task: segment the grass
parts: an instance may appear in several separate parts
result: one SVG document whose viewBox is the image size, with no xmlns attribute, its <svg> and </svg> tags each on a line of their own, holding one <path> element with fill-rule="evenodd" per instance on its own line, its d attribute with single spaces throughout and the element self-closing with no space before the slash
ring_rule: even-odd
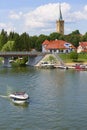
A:
<svg viewBox="0 0 87 130">
<path fill-rule="evenodd" d="M 74 59 L 70 59 L 70 54 L 69 53 L 65 54 L 61 54 L 63 53 L 59 54 L 58 54 L 62 60 L 66 63 L 78 62 L 83 63 L 83 62 L 87 62 L 87 53 L 82 53 L 78 54 L 78 60 L 74 61 L 72 60 Z"/>
</svg>

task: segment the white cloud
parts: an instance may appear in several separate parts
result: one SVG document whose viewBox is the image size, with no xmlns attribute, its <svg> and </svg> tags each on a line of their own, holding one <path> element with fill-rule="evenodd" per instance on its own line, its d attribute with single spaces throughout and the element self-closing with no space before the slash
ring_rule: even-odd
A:
<svg viewBox="0 0 87 130">
<path fill-rule="evenodd" d="M 84 11 L 86 11 L 87 13 L 87 5 L 84 6 Z"/>
<path fill-rule="evenodd" d="M 65 15 L 67 16 L 65 16 L 66 20 L 65 18 L 66 21 L 77 22 L 83 20 L 87 20 L 87 6 L 86 4 L 83 8 L 83 10 L 78 11 L 80 10 L 72 12 L 71 11 L 70 9 Z"/>
<path fill-rule="evenodd" d="M 15 27 L 10 23 L 6 24 L 8 23 L 0 23 L 0 30 L 4 29 L 5 30 L 9 33 L 9 32 L 14 31 L 15 31 Z"/>
<path fill-rule="evenodd" d="M 6 24 L 4 23 L 0 23 L 0 28 L 6 28 Z"/>
<path fill-rule="evenodd" d="M 37 27 L 41 28 L 42 27 L 43 28 L 49 25 L 50 24 L 51 26 L 52 22 L 54 22 L 55 20 L 55 23 L 58 18 L 59 18 L 59 3 L 51 3 L 44 5 L 37 8 L 35 10 L 24 15 L 25 19 L 25 26 L 27 26 L 31 28 L 39 28 Z M 62 13 L 66 13 L 70 8 L 69 4 L 65 3 L 63 3 L 62 5 L 61 3 L 62 9 Z"/>
<path fill-rule="evenodd" d="M 33 29 L 36 29 L 38 33 L 38 31 L 39 29 L 41 34 L 41 31 L 45 33 L 46 31 L 46 33 L 49 32 L 47 33 L 55 32 L 56 30 L 56 21 L 59 17 L 59 3 L 50 3 L 39 7 L 32 11 L 28 13 L 24 14 L 24 20 L 25 24 L 24 22 L 25 26 L 24 26 L 28 32 L 29 29 L 29 31 Z M 66 23 L 71 24 L 69 23 L 73 24 L 79 21 L 83 20 L 87 20 L 87 6 L 84 7 L 83 10 L 72 11 L 71 5 L 67 3 L 63 2 L 65 3 L 61 3 L 61 7 L 63 18 L 65 22 Z M 70 30 L 70 26 L 68 30 L 65 28 L 66 31 L 64 32 L 69 32 Z M 53 29 L 54 26 L 54 31 Z M 72 27 L 71 30 L 72 32 Z M 67 26 L 68 28 L 68 25 Z"/>
<path fill-rule="evenodd" d="M 17 13 L 13 11 L 11 11 L 9 17 L 12 19 L 16 19 L 17 20 L 21 18 L 22 16 L 22 12 Z"/>
<path fill-rule="evenodd" d="M 43 32 L 47 34 L 47 33 L 51 33 L 56 31 L 56 21 L 59 17 L 59 3 L 51 3 L 47 4 L 40 6 L 33 10 L 26 13 L 23 13 L 23 11 L 11 11 L 9 16 L 10 20 L 10 22 L 13 22 L 9 24 L 0 23 L 0 28 L 4 28 L 8 30 L 15 30 L 17 32 L 26 32 L 31 33 L 31 32 L 35 33 L 40 34 Z M 87 5 L 84 6 L 82 10 L 73 11 L 70 4 L 63 2 L 65 3 L 61 3 L 61 7 L 63 18 L 65 22 L 65 23 L 69 23 L 77 22 L 80 21 L 87 20 Z M 69 32 L 70 30 L 70 26 L 68 31 L 66 28 L 69 27 L 68 26 L 68 24 L 67 25 L 67 27 L 65 27 L 66 31 Z"/>
</svg>

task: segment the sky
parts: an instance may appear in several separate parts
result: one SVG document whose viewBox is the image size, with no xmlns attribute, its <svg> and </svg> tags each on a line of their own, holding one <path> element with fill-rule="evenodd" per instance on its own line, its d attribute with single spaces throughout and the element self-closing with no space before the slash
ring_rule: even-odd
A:
<svg viewBox="0 0 87 130">
<path fill-rule="evenodd" d="M 54 32 L 56 32 L 56 20 L 60 19 L 59 18 L 59 3 L 61 3 L 61 8 L 63 19 L 65 22 L 64 27 L 64 31 L 65 35 L 66 35 L 73 32 L 71 31 L 79 30 L 80 33 L 84 35 L 87 31 L 87 0 L 2 0 L 0 3 L 0 31 L 3 29 L 9 33 L 9 32 L 13 31 L 18 33 L 21 34 L 25 32 L 29 34 L 31 36 L 43 34 L 48 35 Z"/>
</svg>

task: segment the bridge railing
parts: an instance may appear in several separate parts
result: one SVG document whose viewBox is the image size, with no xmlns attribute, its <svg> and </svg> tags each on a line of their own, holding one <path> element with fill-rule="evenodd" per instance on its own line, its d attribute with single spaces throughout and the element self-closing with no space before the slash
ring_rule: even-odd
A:
<svg viewBox="0 0 87 130">
<path fill-rule="evenodd" d="M 21 52 L 0 52 L 0 54 L 33 54 L 30 52 L 23 52 L 19 51 Z"/>
<path fill-rule="evenodd" d="M 27 51 L 17 51 L 19 52 L 12 51 L 14 52 L 8 51 L 10 52 L 0 52 L 0 56 L 13 56 L 11 55 L 15 56 L 13 55 L 17 56 L 15 55 L 19 56 L 17 55 L 22 56 L 26 55 L 26 56 L 30 55 L 34 56 L 32 55 L 44 55 L 45 53 L 34 51 L 36 52 L 32 51 L 31 52 Z"/>
</svg>

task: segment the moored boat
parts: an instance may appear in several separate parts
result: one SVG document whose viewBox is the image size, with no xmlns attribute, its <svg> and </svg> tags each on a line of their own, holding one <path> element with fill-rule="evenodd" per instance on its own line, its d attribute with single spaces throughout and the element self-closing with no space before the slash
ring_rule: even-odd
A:
<svg viewBox="0 0 87 130">
<path fill-rule="evenodd" d="M 86 70 L 87 69 L 86 65 L 80 64 L 76 64 L 75 67 L 76 70 Z"/>
<path fill-rule="evenodd" d="M 9 95 L 9 96 L 13 103 L 22 104 L 28 102 L 29 97 L 27 93 L 23 92 L 15 92 Z"/>
<path fill-rule="evenodd" d="M 42 62 L 40 65 L 41 68 L 49 68 L 50 69 L 54 68 L 54 64 L 46 62 Z"/>
<path fill-rule="evenodd" d="M 68 67 L 63 65 L 56 65 L 53 67 L 57 68 L 62 69 L 68 69 Z"/>
</svg>

